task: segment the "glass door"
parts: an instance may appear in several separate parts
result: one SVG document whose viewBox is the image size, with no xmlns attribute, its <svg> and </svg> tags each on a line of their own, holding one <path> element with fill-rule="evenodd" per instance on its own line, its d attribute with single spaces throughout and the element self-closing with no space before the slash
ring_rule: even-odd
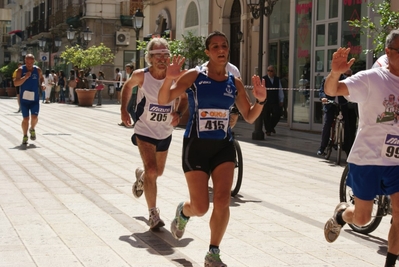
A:
<svg viewBox="0 0 399 267">
<path fill-rule="evenodd" d="M 316 4 L 314 44 L 314 58 L 311 73 L 313 87 L 315 90 L 311 91 L 312 111 L 311 130 L 321 130 L 323 122 L 322 104 L 319 98 L 319 91 L 322 81 L 329 73 L 330 69 L 332 55 L 340 45 L 340 36 L 341 23 L 339 19 L 339 10 L 342 1 L 334 0 L 317 0 Z"/>
<path fill-rule="evenodd" d="M 280 122 L 287 122 L 288 114 L 289 114 L 288 109 L 289 109 L 288 104 L 288 86 L 289 82 L 288 79 L 289 75 L 288 71 L 289 61 L 289 40 L 277 40 L 279 41 L 269 43 L 269 59 L 267 65 L 271 65 L 275 66 L 277 72 L 276 75 L 280 78 L 281 84 L 284 89 L 284 100 L 281 119 L 280 118 Z"/>
</svg>

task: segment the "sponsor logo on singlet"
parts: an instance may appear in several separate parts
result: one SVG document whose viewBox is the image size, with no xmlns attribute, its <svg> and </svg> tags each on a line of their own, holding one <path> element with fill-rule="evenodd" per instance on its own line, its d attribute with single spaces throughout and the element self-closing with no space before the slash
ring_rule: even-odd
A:
<svg viewBox="0 0 399 267">
<path fill-rule="evenodd" d="M 150 112 L 165 113 L 169 113 L 171 112 L 171 108 L 173 107 L 169 106 L 165 106 L 153 104 L 150 104 L 149 110 Z"/>
<path fill-rule="evenodd" d="M 386 137 L 385 144 L 389 145 L 398 146 L 399 146 L 399 136 L 395 135 L 388 134 Z"/>
<path fill-rule="evenodd" d="M 227 85 L 226 90 L 225 88 L 226 92 L 225 91 L 224 96 L 228 96 L 229 97 L 234 98 L 234 96 L 232 92 L 233 92 L 232 87 L 231 89 L 230 85 Z"/>
<path fill-rule="evenodd" d="M 211 81 L 199 81 L 198 85 L 199 83 L 199 85 L 204 84 L 211 84 Z"/>
</svg>

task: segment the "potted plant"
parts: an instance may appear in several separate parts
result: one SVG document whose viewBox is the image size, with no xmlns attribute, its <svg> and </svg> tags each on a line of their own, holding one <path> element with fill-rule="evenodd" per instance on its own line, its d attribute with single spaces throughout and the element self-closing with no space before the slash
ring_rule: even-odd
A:
<svg viewBox="0 0 399 267">
<path fill-rule="evenodd" d="M 83 49 L 81 46 L 77 45 L 70 47 L 66 47 L 65 51 L 61 53 L 60 57 L 64 59 L 67 64 L 71 63 L 76 66 L 80 69 L 84 70 L 84 73 L 88 73 L 92 67 L 104 64 L 113 60 L 114 56 L 110 48 L 106 47 L 102 42 L 99 46 L 92 46 L 87 49 Z M 92 106 L 94 101 L 95 95 L 97 90 L 88 88 L 77 88 L 76 92 L 78 96 L 78 100 L 79 106 Z"/>
<path fill-rule="evenodd" d="M 6 65 L 0 68 L 0 74 L 2 78 L 5 83 L 2 85 L 5 87 L 0 90 L 0 95 L 3 96 L 15 97 L 16 95 L 16 91 L 15 87 L 13 87 L 12 79 L 12 75 L 15 70 L 18 66 L 18 62 L 11 62 Z"/>
</svg>

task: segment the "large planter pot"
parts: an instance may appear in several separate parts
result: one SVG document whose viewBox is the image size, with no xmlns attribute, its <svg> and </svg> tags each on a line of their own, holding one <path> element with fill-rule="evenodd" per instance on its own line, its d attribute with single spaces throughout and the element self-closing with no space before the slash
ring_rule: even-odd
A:
<svg viewBox="0 0 399 267">
<path fill-rule="evenodd" d="M 7 96 L 6 88 L 0 88 L 0 96 Z"/>
<path fill-rule="evenodd" d="M 6 90 L 8 96 L 11 97 L 16 97 L 16 88 L 14 87 L 7 87 Z"/>
<path fill-rule="evenodd" d="M 92 106 L 94 101 L 97 90 L 95 89 L 75 89 L 76 92 L 78 97 L 78 105 L 81 106 L 85 107 Z"/>
</svg>

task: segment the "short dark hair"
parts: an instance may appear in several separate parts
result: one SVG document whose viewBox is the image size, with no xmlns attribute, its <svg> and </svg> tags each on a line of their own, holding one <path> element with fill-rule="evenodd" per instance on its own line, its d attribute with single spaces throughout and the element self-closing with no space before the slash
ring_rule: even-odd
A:
<svg viewBox="0 0 399 267">
<path fill-rule="evenodd" d="M 223 32 L 218 31 L 214 31 L 212 32 L 208 35 L 208 36 L 205 41 L 205 46 L 208 51 L 209 49 L 210 41 L 212 37 L 217 36 L 221 36 L 225 38 L 227 43 L 228 44 L 229 44 L 228 40 L 226 36 Z"/>
<path fill-rule="evenodd" d="M 125 65 L 125 67 L 129 67 L 131 70 L 135 68 L 134 67 L 133 64 L 129 63 Z"/>
</svg>

